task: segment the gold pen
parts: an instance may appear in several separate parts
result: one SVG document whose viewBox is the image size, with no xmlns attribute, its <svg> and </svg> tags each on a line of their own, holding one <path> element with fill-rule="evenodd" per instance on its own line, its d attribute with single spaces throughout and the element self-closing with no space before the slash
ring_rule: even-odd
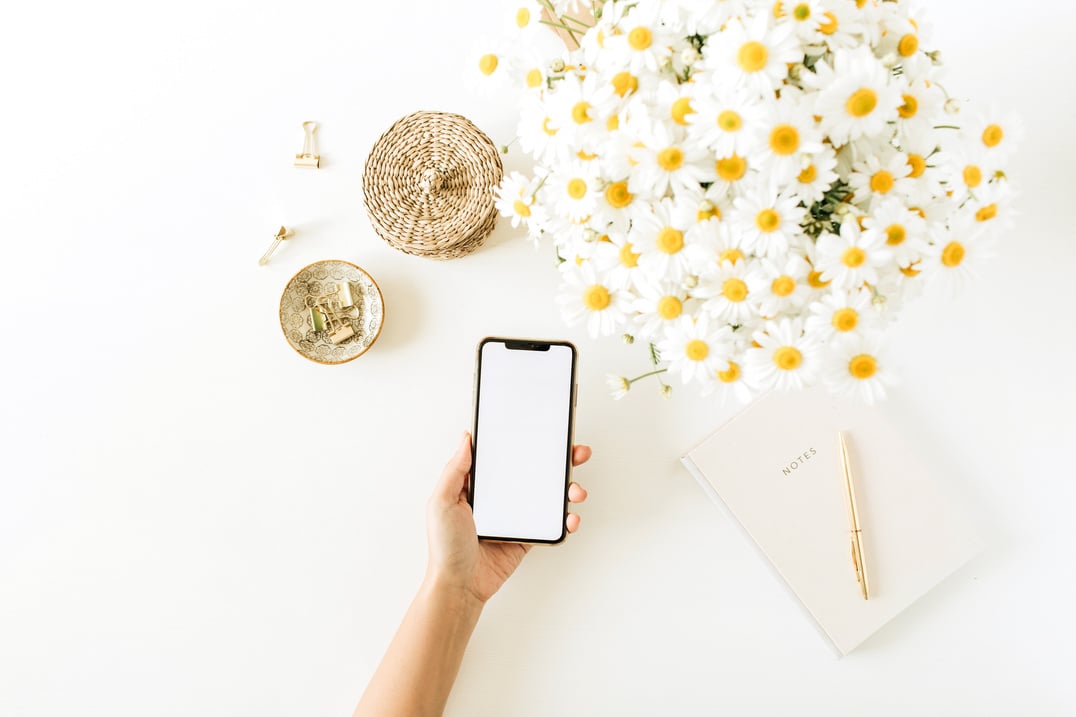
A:
<svg viewBox="0 0 1076 717">
<path fill-rule="evenodd" d="M 838 432 L 842 468 L 844 476 L 850 525 L 851 553 L 857 580 L 860 586 L 862 596 L 864 600 L 869 599 L 868 582 L 863 550 L 862 533 L 859 517 L 852 474 L 847 447 L 843 432 Z"/>
</svg>

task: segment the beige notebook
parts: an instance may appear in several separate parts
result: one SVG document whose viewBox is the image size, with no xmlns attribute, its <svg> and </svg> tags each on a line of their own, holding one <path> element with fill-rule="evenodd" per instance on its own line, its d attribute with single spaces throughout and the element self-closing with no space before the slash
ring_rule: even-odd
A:
<svg viewBox="0 0 1076 717">
<path fill-rule="evenodd" d="M 948 493 L 929 463 L 930 447 L 925 445 L 914 424 L 888 403 L 872 407 L 830 396 L 821 389 L 788 394 L 772 393 L 762 397 L 681 459 L 706 491 L 732 515 L 767 558 L 840 654 L 846 654 L 980 551 L 983 545 L 964 507 Z M 855 483 L 870 599 L 862 599 L 851 554 L 848 510 L 837 433 L 844 431 Z"/>
</svg>

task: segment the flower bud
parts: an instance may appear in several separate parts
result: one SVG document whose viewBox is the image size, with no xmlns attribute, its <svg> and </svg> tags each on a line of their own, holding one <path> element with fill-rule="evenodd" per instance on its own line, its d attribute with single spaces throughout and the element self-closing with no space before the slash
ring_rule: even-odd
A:
<svg viewBox="0 0 1076 717">
<path fill-rule="evenodd" d="M 622 337 L 623 342 L 628 345 L 634 344 L 635 338 L 632 334 L 625 333 Z"/>
<path fill-rule="evenodd" d="M 960 109 L 960 103 L 956 99 L 952 98 L 948 98 L 944 105 L 944 111 L 949 114 L 955 114 L 959 113 Z"/>
<path fill-rule="evenodd" d="M 695 275 L 689 275 L 685 277 L 683 282 L 684 286 L 689 289 L 693 289 L 697 287 L 699 282 L 699 277 Z"/>
</svg>

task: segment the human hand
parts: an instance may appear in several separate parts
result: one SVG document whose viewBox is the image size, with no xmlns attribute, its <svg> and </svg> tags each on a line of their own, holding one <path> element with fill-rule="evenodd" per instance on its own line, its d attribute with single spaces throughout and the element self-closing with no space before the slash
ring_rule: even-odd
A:
<svg viewBox="0 0 1076 717">
<path fill-rule="evenodd" d="M 471 462 L 471 435 L 465 432 L 456 452 L 444 468 L 437 486 L 427 505 L 427 525 L 429 552 L 427 579 L 444 582 L 464 590 L 467 596 L 484 603 L 493 595 L 516 569 L 531 546 L 523 544 L 478 540 L 472 511 L 467 499 L 467 486 Z M 578 466 L 590 459 L 591 449 L 586 445 L 575 445 L 572 451 L 572 466 Z M 568 496 L 570 503 L 581 503 L 587 498 L 587 492 L 574 482 L 569 487 Z M 581 516 L 569 512 L 565 525 L 569 533 L 577 531 Z"/>
</svg>

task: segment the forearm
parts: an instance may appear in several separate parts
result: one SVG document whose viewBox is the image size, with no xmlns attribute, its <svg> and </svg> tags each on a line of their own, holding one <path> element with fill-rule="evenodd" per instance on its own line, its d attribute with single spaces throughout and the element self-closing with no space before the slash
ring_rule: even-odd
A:
<svg viewBox="0 0 1076 717">
<path fill-rule="evenodd" d="M 459 669 L 465 649 L 481 613 L 482 603 L 471 594 L 436 578 L 428 576 L 409 608 L 380 665 L 371 680 L 355 712 L 355 717 L 393 717 L 400 714 L 415 717 L 441 715 Z"/>
</svg>

